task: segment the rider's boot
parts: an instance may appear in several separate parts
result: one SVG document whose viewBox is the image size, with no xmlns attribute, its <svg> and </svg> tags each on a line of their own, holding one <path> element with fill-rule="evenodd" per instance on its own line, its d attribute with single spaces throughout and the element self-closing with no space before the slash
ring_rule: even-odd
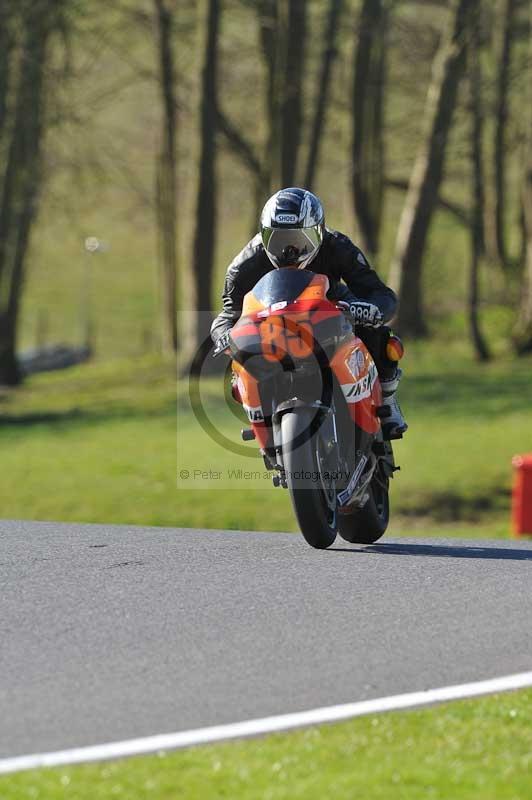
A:
<svg viewBox="0 0 532 800">
<path fill-rule="evenodd" d="M 385 381 L 381 380 L 381 384 L 383 397 L 383 405 L 380 413 L 383 435 L 383 439 L 388 440 L 399 439 L 408 430 L 408 425 L 402 414 L 399 404 L 395 396 L 402 374 L 402 370 L 398 367 L 395 376 L 391 379 Z"/>
</svg>

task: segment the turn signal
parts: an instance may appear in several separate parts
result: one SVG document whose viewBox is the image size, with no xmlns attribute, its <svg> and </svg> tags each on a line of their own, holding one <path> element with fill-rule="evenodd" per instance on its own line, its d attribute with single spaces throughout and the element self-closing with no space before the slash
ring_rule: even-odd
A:
<svg viewBox="0 0 532 800">
<path fill-rule="evenodd" d="M 400 361 L 404 354 L 404 348 L 403 344 L 401 340 L 398 336 L 391 334 L 386 345 L 386 352 L 387 358 L 391 361 L 397 362 Z"/>
</svg>

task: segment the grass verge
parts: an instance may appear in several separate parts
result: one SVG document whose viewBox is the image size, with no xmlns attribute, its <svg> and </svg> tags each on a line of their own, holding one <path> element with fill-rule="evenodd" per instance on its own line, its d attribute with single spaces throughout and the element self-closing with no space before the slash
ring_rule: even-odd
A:
<svg viewBox="0 0 532 800">
<path fill-rule="evenodd" d="M 0 778 L 1 800 L 59 800 L 110 800 L 115 797 L 130 800 L 213 800 L 221 798 L 284 800 L 299 798 L 310 800 L 334 796 L 336 800 L 406 798 L 412 800 L 525 800 L 530 796 L 530 774 L 532 766 L 532 689 L 513 693 L 445 704 L 439 707 L 360 718 L 348 722 L 257 739 L 111 763 L 29 772 Z"/>
</svg>

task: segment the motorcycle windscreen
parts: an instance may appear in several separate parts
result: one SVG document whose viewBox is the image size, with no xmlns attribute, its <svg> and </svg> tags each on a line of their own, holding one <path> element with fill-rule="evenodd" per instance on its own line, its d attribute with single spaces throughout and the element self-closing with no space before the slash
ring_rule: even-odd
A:
<svg viewBox="0 0 532 800">
<path fill-rule="evenodd" d="M 281 302 L 291 303 L 296 301 L 313 280 L 316 274 L 310 271 L 285 268 L 283 269 L 275 269 L 269 272 L 259 280 L 252 290 L 254 296 L 265 308 L 269 308 L 276 303 Z"/>
</svg>

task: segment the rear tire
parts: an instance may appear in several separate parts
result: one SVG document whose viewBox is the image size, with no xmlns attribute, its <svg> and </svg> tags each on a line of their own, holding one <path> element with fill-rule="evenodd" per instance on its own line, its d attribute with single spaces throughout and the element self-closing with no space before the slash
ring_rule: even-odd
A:
<svg viewBox="0 0 532 800">
<path fill-rule="evenodd" d="M 390 511 L 389 496 L 389 482 L 387 478 L 383 478 L 378 468 L 372 480 L 369 489 L 369 498 L 363 508 L 357 510 L 351 515 L 339 515 L 338 532 L 343 539 L 351 543 L 372 544 L 382 537 L 388 527 Z"/>
<path fill-rule="evenodd" d="M 315 430 L 316 410 L 300 407 L 284 414 L 281 421 L 281 430 L 283 446 L 283 459 L 287 483 L 296 517 L 302 533 L 308 544 L 316 549 L 325 549 L 333 543 L 337 534 L 336 488 L 333 479 L 329 487 L 323 485 L 319 477 L 324 471 L 320 461 L 320 445 L 322 441 L 319 430 Z"/>
</svg>

